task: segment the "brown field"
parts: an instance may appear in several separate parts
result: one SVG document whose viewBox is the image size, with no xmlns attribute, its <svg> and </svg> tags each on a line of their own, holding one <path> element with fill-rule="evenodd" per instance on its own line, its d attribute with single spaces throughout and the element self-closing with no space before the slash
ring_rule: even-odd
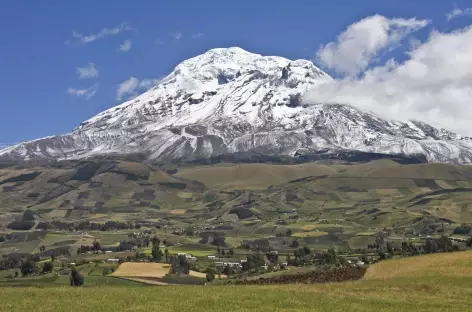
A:
<svg viewBox="0 0 472 312">
<path fill-rule="evenodd" d="M 65 217 L 68 211 L 69 210 L 61 209 L 57 209 L 52 211 L 47 214 L 49 218 L 61 218 Z"/>
<path fill-rule="evenodd" d="M 370 280 L 388 280 L 395 278 L 408 277 L 408 278 L 424 276 L 445 277 L 472 277 L 472 251 L 463 251 L 465 252 L 445 253 L 427 255 L 416 257 L 405 258 L 397 260 L 390 260 L 381 262 L 370 267 L 365 275 L 365 279 Z"/>
<path fill-rule="evenodd" d="M 298 237 L 317 237 L 324 236 L 329 234 L 328 232 L 318 231 L 311 231 L 307 232 L 301 232 L 295 233 L 291 236 Z"/>
<path fill-rule="evenodd" d="M 336 170 L 331 167 L 324 165 L 309 163 L 297 165 L 281 165 L 259 164 L 222 164 L 181 169 L 177 174 L 178 177 L 199 181 L 210 187 L 218 189 L 264 189 L 272 185 L 277 185 L 305 177 L 336 174 Z"/>
<path fill-rule="evenodd" d="M 126 262 L 122 263 L 112 275 L 118 277 L 146 277 L 161 278 L 165 276 L 169 272 L 170 268 L 170 264 L 158 263 L 140 263 Z"/>
<path fill-rule="evenodd" d="M 172 209 L 174 210 L 170 210 L 169 213 L 176 215 L 182 215 L 186 213 L 186 209 Z"/>
</svg>

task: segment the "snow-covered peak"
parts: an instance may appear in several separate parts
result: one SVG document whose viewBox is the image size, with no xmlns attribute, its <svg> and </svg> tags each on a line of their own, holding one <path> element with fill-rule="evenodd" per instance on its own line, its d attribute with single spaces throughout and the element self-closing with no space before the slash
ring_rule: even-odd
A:
<svg viewBox="0 0 472 312">
<path fill-rule="evenodd" d="M 291 60 L 281 57 L 255 54 L 236 47 L 212 50 L 182 62 L 153 88 L 134 98 L 90 118 L 69 134 L 41 139 L 20 144 L 0 151 L 0 159 L 66 158 L 79 158 L 108 153 L 146 153 L 150 159 L 164 159 L 208 157 L 226 153 L 251 151 L 290 155 L 294 155 L 301 151 L 357 151 L 383 153 L 423 154 L 431 161 L 463 163 L 472 163 L 472 141 L 444 130 L 440 130 L 420 122 L 391 122 L 349 106 L 302 103 L 302 94 L 311 88 L 332 78 L 307 60 Z"/>
<path fill-rule="evenodd" d="M 157 86 L 135 98 L 101 113 L 81 124 L 78 130 L 96 131 L 98 129 L 102 132 L 105 128 L 122 129 L 146 123 L 146 129 L 155 130 L 172 125 L 181 125 L 200 122 L 221 113 L 242 113 L 254 120 L 260 112 L 261 107 L 269 105 L 286 106 L 293 105 L 293 97 L 304 92 L 316 84 L 331 77 L 316 67 L 312 62 L 305 60 L 292 61 L 282 57 L 262 55 L 248 52 L 239 47 L 212 49 L 205 53 L 182 62 L 167 76 L 161 80 Z"/>
</svg>

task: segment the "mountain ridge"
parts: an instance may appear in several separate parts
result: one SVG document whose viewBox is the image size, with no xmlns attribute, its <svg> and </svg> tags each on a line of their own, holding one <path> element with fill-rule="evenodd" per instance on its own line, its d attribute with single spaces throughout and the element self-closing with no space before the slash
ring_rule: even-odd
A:
<svg viewBox="0 0 472 312">
<path fill-rule="evenodd" d="M 304 93 L 318 84 L 327 83 L 333 79 L 308 60 L 291 60 L 275 56 L 264 56 L 248 52 L 238 47 L 213 49 L 203 54 L 182 62 L 153 88 L 134 98 L 102 112 L 83 122 L 69 134 L 43 138 L 19 144 L 0 151 L 0 159 L 74 159 L 112 153 L 145 153 L 149 159 L 165 160 L 206 158 L 224 154 L 251 152 L 294 156 L 298 154 L 326 151 L 333 153 L 351 151 L 387 154 L 424 155 L 428 161 L 467 164 L 472 162 L 472 141 L 457 134 L 416 121 L 401 122 L 385 120 L 371 113 L 362 112 L 350 106 L 340 104 L 304 103 L 302 97 Z"/>
</svg>

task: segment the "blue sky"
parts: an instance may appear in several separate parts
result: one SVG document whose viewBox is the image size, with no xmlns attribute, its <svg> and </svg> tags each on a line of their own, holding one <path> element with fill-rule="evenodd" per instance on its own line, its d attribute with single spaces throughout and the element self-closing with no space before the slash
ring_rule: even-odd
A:
<svg viewBox="0 0 472 312">
<path fill-rule="evenodd" d="M 168 73 L 181 61 L 216 47 L 239 46 L 250 51 L 268 55 L 279 55 L 293 59 L 302 58 L 313 59 L 320 46 L 332 41 L 348 26 L 368 16 L 379 14 L 389 18 L 398 17 L 430 20 L 431 24 L 415 33 L 416 38 L 423 41 L 433 29 L 446 32 L 465 26 L 471 21 L 464 16 L 448 21 L 445 15 L 455 8 L 466 8 L 472 6 L 469 0 L 442 1 L 436 0 L 401 0 L 389 1 L 367 0 L 353 0 L 305 1 L 250 0 L 226 1 L 217 0 L 187 1 L 59 1 L 60 0 L 0 1 L 0 24 L 2 44 L 0 51 L 0 67 L 2 75 L 0 86 L 0 145 L 9 144 L 41 137 L 69 132 L 81 122 L 103 110 L 118 104 L 117 97 L 117 85 L 133 76 L 140 80 L 159 78 Z M 401 47 L 393 50 L 387 57 L 404 58 L 404 51 Z"/>
</svg>

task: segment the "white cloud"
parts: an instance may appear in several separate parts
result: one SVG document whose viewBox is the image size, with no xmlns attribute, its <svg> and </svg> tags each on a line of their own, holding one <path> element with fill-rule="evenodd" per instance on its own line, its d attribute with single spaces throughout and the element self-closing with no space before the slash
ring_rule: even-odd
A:
<svg viewBox="0 0 472 312">
<path fill-rule="evenodd" d="M 472 8 L 461 9 L 456 7 L 450 12 L 446 14 L 446 17 L 448 21 L 449 21 L 458 17 L 463 16 L 472 16 Z"/>
<path fill-rule="evenodd" d="M 378 53 L 383 50 L 393 45 L 397 44 L 409 34 L 426 26 L 430 22 L 426 20 L 396 18 L 390 19 L 380 15 L 374 15 L 363 19 L 349 26 L 344 32 L 340 34 L 335 42 L 331 42 L 319 49 L 317 53 L 317 61 L 326 67 L 334 70 L 339 73 L 355 75 L 367 68 Z"/>
<path fill-rule="evenodd" d="M 136 96 L 140 92 L 146 91 L 159 83 L 159 79 L 151 78 L 146 78 L 141 80 L 135 77 L 131 77 L 124 81 L 117 86 L 117 90 L 116 97 L 117 100 L 122 100 L 125 98 L 132 98 Z"/>
<path fill-rule="evenodd" d="M 79 76 L 79 79 L 83 79 L 94 78 L 98 77 L 99 73 L 97 69 L 96 68 L 94 63 L 89 62 L 86 66 L 82 67 L 77 67 L 77 69 L 76 70 Z"/>
<path fill-rule="evenodd" d="M 361 78 L 350 77 L 325 83 L 308 92 L 305 96 L 305 100 L 312 103 L 338 103 L 351 105 L 365 111 L 371 111 L 387 119 L 406 120 L 419 120 L 435 126 L 458 132 L 463 135 L 472 135 L 472 129 L 470 125 L 472 118 L 472 58 L 470 52 L 472 48 L 472 26 L 448 33 L 432 32 L 426 41 L 412 45 L 408 54 L 408 59 L 401 64 L 392 59 L 383 65 L 367 70 Z"/>
<path fill-rule="evenodd" d="M 132 31 L 133 29 L 125 23 L 123 23 L 113 28 L 104 28 L 94 34 L 84 35 L 80 33 L 74 31 L 73 33 L 73 37 L 75 38 L 76 43 L 83 44 L 87 44 L 109 36 L 117 35 L 125 31 Z M 68 43 L 72 42 L 70 40 L 66 42 Z"/>
<path fill-rule="evenodd" d="M 96 94 L 98 90 L 98 84 L 95 84 L 90 87 L 85 89 L 78 89 L 70 87 L 67 89 L 67 93 L 78 97 L 83 97 L 88 100 Z"/>
<path fill-rule="evenodd" d="M 193 35 L 192 34 L 192 39 L 198 39 L 204 36 L 204 34 L 202 33 L 197 33 Z"/>
<path fill-rule="evenodd" d="M 156 38 L 155 43 L 159 45 L 164 45 L 165 44 L 162 40 L 158 39 L 157 39 Z"/>
<path fill-rule="evenodd" d="M 120 46 L 118 49 L 118 51 L 123 52 L 127 52 L 131 49 L 132 45 L 132 41 L 130 40 L 125 40 Z"/>
<path fill-rule="evenodd" d="M 172 33 L 172 37 L 176 40 L 180 40 L 183 36 L 183 33 L 179 31 L 177 32 Z"/>
</svg>

